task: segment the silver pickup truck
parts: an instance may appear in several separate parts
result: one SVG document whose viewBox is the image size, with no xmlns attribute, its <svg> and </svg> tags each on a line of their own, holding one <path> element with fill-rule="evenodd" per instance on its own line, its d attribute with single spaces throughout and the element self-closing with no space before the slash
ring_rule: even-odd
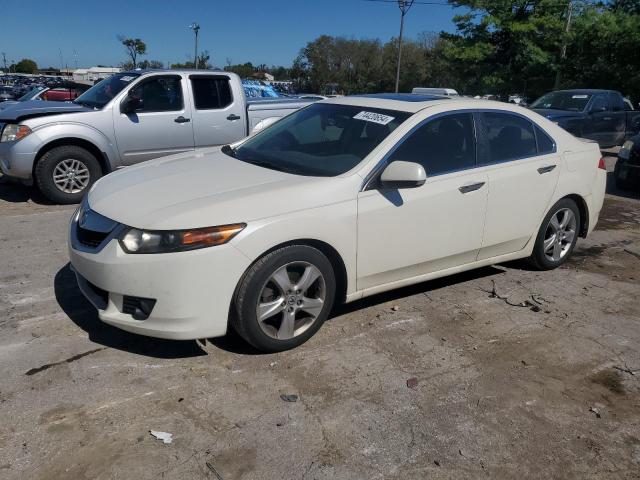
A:
<svg viewBox="0 0 640 480">
<path fill-rule="evenodd" d="M 23 102 L 0 112 L 0 167 L 3 174 L 27 184 L 35 184 L 46 197 L 57 203 L 77 203 L 98 178 L 116 169 L 159 157 L 206 147 L 218 146 L 235 142 L 311 102 L 305 99 L 247 100 L 240 77 L 228 72 L 194 70 L 190 71 L 135 71 L 119 73 L 108 78 L 91 88 L 72 103 L 56 102 Z"/>
</svg>

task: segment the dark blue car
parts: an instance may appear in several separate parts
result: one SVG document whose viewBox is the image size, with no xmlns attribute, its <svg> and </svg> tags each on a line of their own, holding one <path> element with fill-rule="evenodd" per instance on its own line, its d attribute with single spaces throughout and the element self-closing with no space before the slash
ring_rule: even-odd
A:
<svg viewBox="0 0 640 480">
<path fill-rule="evenodd" d="M 629 107 L 620 93 L 612 90 L 577 89 L 555 91 L 545 94 L 530 105 L 531 109 L 553 121 L 577 137 L 591 139 L 597 141 L 602 148 L 622 145 L 626 139 L 640 132 L 640 111 L 628 110 Z"/>
</svg>

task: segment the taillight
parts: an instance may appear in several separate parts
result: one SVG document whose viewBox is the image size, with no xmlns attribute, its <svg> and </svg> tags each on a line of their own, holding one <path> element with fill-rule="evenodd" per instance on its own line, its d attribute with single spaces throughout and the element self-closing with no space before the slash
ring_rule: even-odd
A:
<svg viewBox="0 0 640 480">
<path fill-rule="evenodd" d="M 601 157 L 598 164 L 598 169 L 601 169 L 606 171 L 606 165 L 604 157 Z"/>
</svg>

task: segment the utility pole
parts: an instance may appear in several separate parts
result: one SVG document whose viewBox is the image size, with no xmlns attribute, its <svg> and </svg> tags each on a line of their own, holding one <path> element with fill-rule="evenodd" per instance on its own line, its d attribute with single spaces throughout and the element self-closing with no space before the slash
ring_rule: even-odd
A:
<svg viewBox="0 0 640 480">
<path fill-rule="evenodd" d="M 198 35 L 200 27 L 198 23 L 194 22 L 188 27 L 190 28 L 194 31 L 195 37 L 195 44 L 194 63 L 195 69 L 198 69 Z"/>
<path fill-rule="evenodd" d="M 398 0 L 398 5 L 400 9 L 401 13 L 400 31 L 398 45 L 398 54 L 397 67 L 395 88 L 395 92 L 398 93 L 399 89 L 400 72 L 401 64 L 402 42 L 403 38 L 404 18 L 406 14 L 409 10 L 414 2 L 414 0 Z"/>
<path fill-rule="evenodd" d="M 64 64 L 62 51 L 60 47 L 59 49 L 60 65 L 60 69 L 62 70 L 64 68 Z"/>
<path fill-rule="evenodd" d="M 3 61 L 4 69 L 5 73 L 7 70 L 6 52 L 2 52 Z"/>
<path fill-rule="evenodd" d="M 573 5 L 572 0 L 569 0 L 567 8 L 567 14 L 564 35 L 562 43 L 560 60 L 560 64 L 557 69 L 555 82 L 554 89 L 556 90 L 560 88 L 561 78 L 561 74 L 562 64 L 566 57 L 567 44 L 568 40 L 568 35 L 570 31 L 572 16 Z"/>
</svg>

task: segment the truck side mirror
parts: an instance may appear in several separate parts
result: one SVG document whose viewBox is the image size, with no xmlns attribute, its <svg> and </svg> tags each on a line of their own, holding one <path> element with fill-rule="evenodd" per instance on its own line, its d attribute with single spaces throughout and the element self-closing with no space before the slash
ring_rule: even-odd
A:
<svg viewBox="0 0 640 480">
<path fill-rule="evenodd" d="M 597 113 L 606 112 L 607 110 L 606 106 L 602 105 L 598 106 L 594 106 L 591 108 L 589 113 Z"/>
<path fill-rule="evenodd" d="M 120 108 L 121 112 L 125 114 L 129 114 L 133 113 L 141 107 L 142 103 L 140 98 L 134 96 L 128 95 L 122 103 Z"/>
</svg>

